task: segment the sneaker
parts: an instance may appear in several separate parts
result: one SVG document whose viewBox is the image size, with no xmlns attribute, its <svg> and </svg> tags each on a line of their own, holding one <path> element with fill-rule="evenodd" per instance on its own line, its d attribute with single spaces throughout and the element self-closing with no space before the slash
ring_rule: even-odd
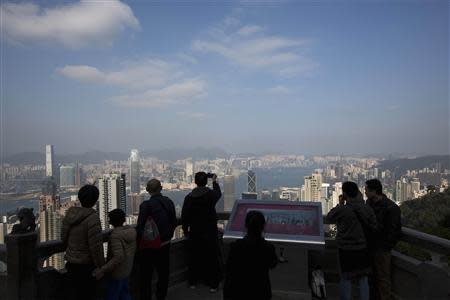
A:
<svg viewBox="0 0 450 300">
<path fill-rule="evenodd" d="M 215 293 L 219 290 L 216 288 L 210 288 L 209 292 L 210 290 L 210 293 Z"/>
</svg>

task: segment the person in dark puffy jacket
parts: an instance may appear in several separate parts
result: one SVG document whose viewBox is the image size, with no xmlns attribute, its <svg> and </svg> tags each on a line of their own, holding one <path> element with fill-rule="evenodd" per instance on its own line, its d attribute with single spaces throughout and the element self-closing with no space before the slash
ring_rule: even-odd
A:
<svg viewBox="0 0 450 300">
<path fill-rule="evenodd" d="M 355 182 L 344 182 L 342 186 L 343 193 L 339 200 L 339 204 L 330 211 L 327 216 L 328 223 L 336 224 L 337 230 L 336 240 L 337 242 L 341 281 L 340 282 L 340 299 L 344 300 L 348 300 L 352 299 L 352 281 L 357 279 L 359 287 L 360 300 L 369 300 L 369 292 L 368 277 L 370 273 L 370 261 L 367 246 L 367 241 L 364 229 L 365 224 L 370 224 L 376 229 L 375 215 L 369 207 L 365 205 L 358 187 Z"/>
<path fill-rule="evenodd" d="M 220 186 L 217 182 L 217 176 L 214 174 L 212 178 L 213 184 L 213 189 L 207 188 L 208 175 L 204 172 L 199 172 L 195 174 L 195 182 L 197 187 L 189 194 L 185 198 L 182 210 L 182 227 L 184 234 L 187 238 L 188 261 L 188 280 L 191 288 L 195 288 L 198 280 L 204 280 L 209 287 L 211 292 L 216 292 L 222 277 L 222 269 L 220 255 L 220 250 L 218 240 L 217 216 L 215 207 L 221 196 Z"/>
<path fill-rule="evenodd" d="M 170 242 L 173 236 L 177 224 L 175 208 L 173 202 L 170 198 L 166 197 L 161 194 L 162 188 L 161 182 L 156 179 L 151 179 L 147 184 L 146 190 L 151 195 L 150 199 L 143 202 L 140 206 L 136 229 L 137 235 L 137 242 L 140 273 L 139 277 L 140 283 L 140 292 L 141 299 L 150 300 L 152 296 L 152 276 L 155 269 L 158 275 L 158 281 L 156 287 L 156 300 L 166 299 L 169 280 L 169 269 L 170 247 Z M 161 244 L 161 248 L 146 248 L 142 242 L 146 222 L 150 216 L 156 224 L 160 236 Z"/>
<path fill-rule="evenodd" d="M 134 228 L 127 226 L 122 226 L 126 219 L 125 218 L 125 212 L 120 209 L 114 209 L 108 213 L 109 222 L 114 228 L 111 233 L 110 239 L 108 243 L 107 263 L 100 268 L 96 269 L 94 273 L 97 279 L 102 278 L 105 274 L 108 278 L 108 281 L 104 300 L 131 300 L 129 292 L 128 279 L 132 270 L 136 248 L 136 231 Z"/>
<path fill-rule="evenodd" d="M 96 282 L 93 273 L 94 269 L 102 267 L 105 263 L 103 247 L 101 223 L 97 212 L 92 208 L 96 203 L 99 196 L 99 189 L 93 185 L 85 185 L 78 191 L 78 198 L 82 207 L 71 207 L 67 212 L 62 223 L 62 241 L 66 248 L 65 254 L 67 275 L 70 290 L 68 294 L 70 299 L 95 299 L 96 293 Z"/>
<path fill-rule="evenodd" d="M 275 267 L 278 261 L 274 246 L 266 241 L 262 235 L 265 224 L 265 219 L 262 213 L 258 211 L 249 211 L 246 216 L 245 225 L 247 229 L 247 233 L 244 238 L 231 243 L 226 265 L 226 272 L 224 288 L 223 292 L 224 300 L 245 300 L 250 299 L 267 300 L 272 298 L 271 285 L 269 275 L 269 270 Z"/>
</svg>

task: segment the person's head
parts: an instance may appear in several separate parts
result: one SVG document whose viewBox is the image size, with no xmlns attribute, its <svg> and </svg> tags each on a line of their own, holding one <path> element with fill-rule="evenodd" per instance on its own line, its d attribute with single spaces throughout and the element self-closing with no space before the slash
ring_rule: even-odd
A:
<svg viewBox="0 0 450 300">
<path fill-rule="evenodd" d="M 354 198 L 356 198 L 360 191 L 356 183 L 349 181 L 343 183 L 342 188 L 343 195 L 345 199 Z"/>
<path fill-rule="evenodd" d="M 113 227 L 117 227 L 122 226 L 126 219 L 125 216 L 126 218 L 124 211 L 120 209 L 114 209 L 108 213 L 109 221 L 109 222 Z"/>
<path fill-rule="evenodd" d="M 247 231 L 248 236 L 255 237 L 259 237 L 261 236 L 265 226 L 265 218 L 263 214 L 259 211 L 249 211 L 246 216 L 245 223 L 245 224 Z"/>
<path fill-rule="evenodd" d="M 195 184 L 200 187 L 206 186 L 208 181 L 208 178 L 206 173 L 204 172 L 197 172 L 195 175 Z"/>
<path fill-rule="evenodd" d="M 78 198 L 80 202 L 82 207 L 90 208 L 94 206 L 96 203 L 99 197 L 99 191 L 97 187 L 95 185 L 87 184 L 80 188 L 79 192 L 78 193 Z"/>
<path fill-rule="evenodd" d="M 21 208 L 18 212 L 18 214 L 17 215 L 21 225 L 25 228 L 32 227 L 30 228 L 34 230 L 35 226 L 35 216 L 33 212 L 33 208 Z"/>
<path fill-rule="evenodd" d="M 151 195 L 157 194 L 161 192 L 162 191 L 162 187 L 161 183 L 158 179 L 152 178 L 154 179 L 149 180 L 146 187 L 147 192 Z"/>
<path fill-rule="evenodd" d="M 383 190 L 381 182 L 377 179 L 371 179 L 365 182 L 365 193 L 368 199 L 377 198 L 375 197 L 382 196 L 383 192 Z"/>
</svg>

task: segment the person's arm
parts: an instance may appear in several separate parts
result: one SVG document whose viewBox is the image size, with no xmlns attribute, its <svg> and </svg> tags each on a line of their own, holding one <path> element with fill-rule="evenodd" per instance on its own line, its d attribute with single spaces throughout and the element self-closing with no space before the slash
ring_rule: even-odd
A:
<svg viewBox="0 0 450 300">
<path fill-rule="evenodd" d="M 147 207 L 146 203 L 141 203 L 139 209 L 139 213 L 136 227 L 137 239 L 137 245 L 139 245 L 145 225 L 146 220 L 148 215 L 147 211 Z"/>
<path fill-rule="evenodd" d="M 190 198 L 188 194 L 185 198 L 182 209 L 181 217 L 182 223 L 182 228 L 183 232 L 186 237 L 189 235 L 190 217 L 191 212 L 190 211 Z"/>
<path fill-rule="evenodd" d="M 110 273 L 111 272 L 124 260 L 125 256 L 124 250 L 121 242 L 119 238 L 111 236 L 111 240 L 110 243 L 111 249 L 108 249 L 108 251 L 112 251 L 112 256 L 110 260 L 99 269 L 102 274 Z"/>
<path fill-rule="evenodd" d="M 102 232 L 100 220 L 97 215 L 93 220 L 88 220 L 88 241 L 90 253 L 96 267 L 98 268 L 104 266 L 104 254 L 102 236 Z"/>
<path fill-rule="evenodd" d="M 396 204 L 394 206 L 388 209 L 386 214 L 385 217 L 385 224 L 386 240 L 388 243 L 388 247 L 393 248 L 396 244 L 400 238 L 401 234 L 401 213 L 399 208 Z"/>
<path fill-rule="evenodd" d="M 327 222 L 331 224 L 336 224 L 341 217 L 342 213 L 345 208 L 345 205 L 341 204 L 339 204 L 332 209 L 330 211 L 327 215 L 326 218 Z"/>
<path fill-rule="evenodd" d="M 61 230 L 61 239 L 64 246 L 64 249 L 66 249 L 68 245 L 68 236 L 70 228 L 68 223 L 63 219 Z"/>
<path fill-rule="evenodd" d="M 220 199 L 222 195 L 221 191 L 220 186 L 217 182 L 217 175 L 214 175 L 213 180 L 213 190 L 214 200 L 216 204 Z"/>
</svg>

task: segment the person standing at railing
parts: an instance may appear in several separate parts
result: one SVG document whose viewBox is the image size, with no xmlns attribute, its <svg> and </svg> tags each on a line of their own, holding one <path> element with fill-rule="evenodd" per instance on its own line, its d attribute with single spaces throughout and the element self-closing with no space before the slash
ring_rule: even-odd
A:
<svg viewBox="0 0 450 300">
<path fill-rule="evenodd" d="M 188 280 L 191 288 L 195 288 L 198 281 L 203 279 L 210 288 L 211 293 L 216 293 L 222 277 L 222 269 L 218 239 L 217 216 L 215 207 L 221 196 L 221 191 L 218 183 L 216 174 L 210 174 L 210 176 L 204 172 L 199 172 L 195 174 L 195 182 L 197 186 L 185 198 L 182 210 L 182 227 L 184 234 L 187 238 L 188 262 Z M 213 189 L 207 188 L 208 177 L 212 178 Z"/>
<path fill-rule="evenodd" d="M 371 236 L 369 249 L 373 268 L 373 276 L 371 279 L 371 300 L 391 300 L 391 251 L 399 240 L 401 235 L 401 215 L 400 208 L 384 194 L 381 182 L 377 179 L 366 180 L 365 193 L 368 199 L 367 203 L 374 211 L 378 222 L 379 230 Z"/>
<path fill-rule="evenodd" d="M 69 294 L 69 299 L 80 300 L 96 299 L 96 281 L 93 275 L 94 269 L 102 267 L 105 264 L 102 236 L 102 232 L 100 220 L 97 211 L 92 208 L 96 203 L 99 197 L 99 191 L 97 187 L 93 185 L 85 185 L 78 191 L 78 198 L 82 207 L 71 207 L 67 212 L 62 224 L 62 241 L 66 249 L 65 258 L 67 261 L 66 265 Z"/>
<path fill-rule="evenodd" d="M 364 201 L 356 183 L 352 182 L 343 182 L 342 189 L 343 194 L 339 198 L 339 204 L 330 211 L 326 217 L 329 223 L 337 225 L 337 233 L 336 238 L 338 250 L 338 258 L 340 269 L 340 300 L 352 300 L 352 280 L 358 281 L 359 288 L 360 300 L 369 300 L 369 290 L 368 277 L 370 273 L 370 261 L 364 229 L 362 223 L 374 223 L 375 217 L 373 212 L 369 207 L 365 206 Z"/>
<path fill-rule="evenodd" d="M 265 225 L 265 219 L 263 214 L 258 211 L 251 211 L 246 214 L 245 224 L 247 231 L 246 236 L 242 239 L 236 241 L 231 244 L 226 264 L 225 281 L 223 295 L 223 300 L 245 300 L 249 299 L 268 300 L 272 298 L 272 294 L 269 274 L 269 270 L 274 268 L 277 264 L 278 260 L 274 246 L 266 241 L 262 235 Z"/>
<path fill-rule="evenodd" d="M 33 212 L 33 208 L 21 208 L 18 213 L 17 216 L 19 220 L 19 224 L 15 224 L 12 229 L 11 234 L 22 234 L 32 232 L 34 232 L 36 227 L 35 218 L 35 216 Z"/>
<path fill-rule="evenodd" d="M 124 211 L 120 209 L 114 209 L 108 213 L 109 222 L 114 228 L 111 233 L 110 239 L 108 245 L 107 263 L 100 268 L 97 268 L 94 272 L 95 277 L 99 280 L 105 275 L 107 276 L 108 280 L 104 300 L 131 300 L 129 289 L 129 284 L 128 279 L 132 270 L 136 248 L 136 229 L 128 226 L 123 226 L 126 220 Z"/>
<path fill-rule="evenodd" d="M 140 292 L 141 299 L 147 300 L 152 299 L 152 276 L 155 268 L 158 275 L 158 281 L 156 287 L 156 299 L 161 300 L 165 299 L 167 294 L 169 279 L 170 242 L 173 236 L 177 223 L 175 208 L 173 202 L 170 198 L 166 197 L 161 194 L 162 188 L 161 182 L 156 179 L 151 179 L 147 184 L 146 190 L 151 195 L 150 199 L 143 202 L 140 206 L 136 229 L 137 233 L 137 240 L 138 252 L 137 256 L 139 268 Z"/>
</svg>

